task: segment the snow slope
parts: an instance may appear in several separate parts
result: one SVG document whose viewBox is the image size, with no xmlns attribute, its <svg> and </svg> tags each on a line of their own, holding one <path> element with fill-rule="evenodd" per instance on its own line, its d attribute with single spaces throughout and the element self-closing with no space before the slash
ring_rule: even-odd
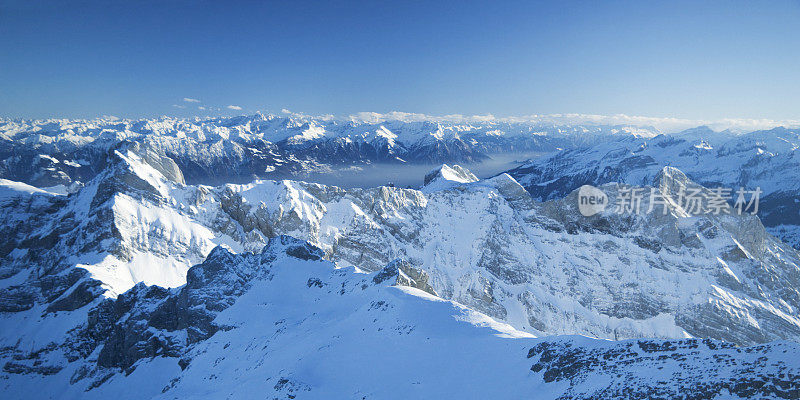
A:
<svg viewBox="0 0 800 400">
<path fill-rule="evenodd" d="M 800 152 L 800 130 L 780 128 L 735 136 L 701 127 L 672 135 L 663 135 L 652 138 L 622 138 L 579 149 L 568 149 L 530 162 L 508 172 L 537 199 L 543 200 L 560 198 L 585 184 L 597 185 L 613 182 L 619 182 L 635 185 L 646 185 L 666 166 L 678 168 L 693 180 L 707 187 L 725 187 L 735 191 L 741 187 L 749 190 L 762 189 L 759 215 L 771 232 L 793 246 L 800 247 Z"/>
<path fill-rule="evenodd" d="M 438 190 L 417 190 L 388 187 L 355 190 L 293 181 L 257 181 L 246 185 L 190 186 L 181 183 L 180 169 L 167 158 L 136 144 L 114 152 L 106 170 L 75 195 L 55 197 L 34 207 L 25 198 L 5 205 L 2 223 L 7 234 L 2 239 L 2 277 L 13 280 L 0 295 L 0 311 L 19 312 L 29 310 L 70 311 L 91 307 L 101 297 L 116 297 L 140 282 L 165 287 L 180 287 L 190 266 L 202 261 L 217 244 L 229 245 L 235 252 L 260 250 L 272 236 L 289 235 L 305 240 L 324 250 L 327 258 L 341 266 L 376 272 L 398 259 L 427 272 L 433 292 L 534 335 L 578 334 L 607 339 L 708 337 L 746 345 L 800 337 L 800 273 L 798 253 L 765 232 L 757 217 L 750 216 L 689 216 L 679 207 L 672 205 L 664 216 L 658 213 L 633 217 L 607 212 L 586 219 L 577 212 L 575 195 L 539 204 L 508 174 L 478 182 L 459 182 L 461 173 Z M 695 185 L 677 170 L 666 169 L 651 183 L 661 191 Z M 443 179 L 454 176 L 444 168 L 433 175 Z M 617 187 L 612 185 L 605 189 L 613 201 Z"/>
<path fill-rule="evenodd" d="M 11 181 L 6 179 L 0 179 L 0 202 L 12 200 L 14 198 L 33 194 L 52 195 L 60 195 L 67 194 L 60 188 L 39 188 L 20 182 Z"/>
<path fill-rule="evenodd" d="M 576 337 L 537 339 L 465 307 L 427 293 L 423 274 L 405 265 L 392 265 L 372 274 L 322 261 L 324 252 L 300 240 L 284 236 L 272 238 L 260 253 L 234 254 L 224 247 L 215 248 L 204 262 L 190 269 L 187 285 L 175 290 L 139 285 L 123 295 L 100 303 L 83 319 L 70 315 L 79 325 L 62 336 L 57 332 L 31 347 L 34 351 L 5 349 L 1 386 L 11 398 L 135 398 L 379 398 L 628 398 L 656 393 L 671 398 L 686 395 L 787 398 L 800 394 L 800 365 L 796 360 L 800 346 L 786 341 L 742 349 L 711 340 L 654 341 L 646 340 L 615 342 Z M 71 318 L 63 314 L 51 318 Z"/>
</svg>

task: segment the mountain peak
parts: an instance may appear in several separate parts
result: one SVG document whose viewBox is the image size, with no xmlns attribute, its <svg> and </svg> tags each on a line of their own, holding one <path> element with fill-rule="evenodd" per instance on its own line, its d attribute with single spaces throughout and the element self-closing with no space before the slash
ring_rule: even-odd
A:
<svg viewBox="0 0 800 400">
<path fill-rule="evenodd" d="M 450 166 L 446 164 L 442 164 L 441 166 L 434 169 L 427 174 L 424 179 L 424 188 L 428 190 L 439 190 L 465 183 L 470 183 L 479 181 L 479 178 L 467 169 L 457 165 Z"/>
<path fill-rule="evenodd" d="M 682 171 L 677 168 L 670 166 L 664 166 L 656 175 L 653 180 L 652 186 L 667 189 L 677 185 L 686 186 L 697 185 L 689 179 Z"/>
</svg>

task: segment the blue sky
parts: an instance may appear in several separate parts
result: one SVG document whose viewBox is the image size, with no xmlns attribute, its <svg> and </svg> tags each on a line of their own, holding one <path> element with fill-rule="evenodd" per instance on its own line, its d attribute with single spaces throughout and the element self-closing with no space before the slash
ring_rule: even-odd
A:
<svg viewBox="0 0 800 400">
<path fill-rule="evenodd" d="M 106 1 L 34 2 L 0 0 L 0 117 L 66 117 L 237 114 L 259 110 L 277 112 L 284 108 L 309 114 L 401 111 L 434 114 L 493 114 L 499 116 L 562 113 L 619 114 L 703 119 L 732 118 L 800 119 L 800 1 L 706 2 L 571 2 L 370 2 Z M 199 99 L 200 103 L 182 101 L 186 98 Z M 243 110 L 226 109 L 231 104 Z"/>
</svg>

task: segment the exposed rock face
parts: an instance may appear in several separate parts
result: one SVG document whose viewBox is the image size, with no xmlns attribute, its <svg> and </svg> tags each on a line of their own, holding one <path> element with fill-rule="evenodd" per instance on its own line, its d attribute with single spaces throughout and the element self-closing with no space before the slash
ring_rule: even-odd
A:
<svg viewBox="0 0 800 400">
<path fill-rule="evenodd" d="M 62 196 L 33 192 L 2 197 L 0 223 L 7 234 L 0 237 L 0 355 L 6 388 L 30 387 L 32 377 L 44 376 L 99 395 L 132 377 L 166 359 L 176 371 L 156 389 L 180 393 L 209 378 L 219 372 L 209 372 L 226 343 L 242 335 L 237 354 L 276 378 L 267 386 L 280 396 L 318 390 L 313 380 L 299 377 L 307 366 L 280 367 L 309 349 L 292 347 L 317 329 L 329 335 L 315 343 L 318 348 L 337 348 L 336 357 L 366 357 L 354 343 L 372 343 L 363 350 L 375 353 L 398 335 L 408 338 L 404 349 L 437 349 L 451 337 L 466 338 L 457 345 L 475 347 L 471 334 L 449 332 L 434 344 L 423 326 L 439 326 L 441 318 L 417 317 L 416 306 L 397 299 L 409 294 L 430 299 L 445 298 L 446 314 L 490 327 L 510 336 L 577 334 L 611 339 L 704 337 L 744 346 L 800 337 L 800 257 L 796 251 L 768 234 L 756 215 L 693 215 L 681 204 L 667 202 L 650 212 L 617 214 L 614 207 L 627 185 L 601 185 L 610 207 L 589 217 L 581 215 L 576 191 L 561 199 L 538 202 L 508 174 L 477 182 L 461 167 L 440 168 L 422 191 L 389 187 L 350 189 L 293 181 L 257 181 L 246 185 L 194 186 L 183 184 L 180 173 L 164 154 L 130 142 L 110 152 L 106 170 L 73 194 Z M 713 365 L 724 375 L 729 363 L 751 379 L 714 385 L 682 375 L 681 387 L 699 387 L 714 394 L 725 390 L 779 397 L 793 390 L 778 373 L 773 390 L 760 392 L 759 379 L 773 379 L 772 369 L 797 374 L 771 347 L 754 347 L 742 354 L 724 347 L 712 356 L 680 353 L 695 365 Z M 705 190 L 675 168 L 663 168 L 643 189 L 642 208 L 646 208 L 653 193 L 671 195 L 690 189 Z M 484 340 L 486 354 L 508 354 L 507 371 L 526 371 L 532 366 L 519 345 Z M 562 383 L 600 372 L 588 369 L 570 378 L 553 379 L 549 390 L 571 397 Z M 610 393 L 625 397 L 616 376 L 605 375 Z M 585 344 L 589 356 L 607 360 L 611 353 L 589 351 L 595 344 Z M 533 360 L 546 372 L 564 367 Z M 371 342 L 366 327 L 382 336 L 379 342 Z M 768 363 L 750 360 L 750 354 L 763 354 Z M 345 397 L 360 390 L 349 387 L 347 392 L 331 391 Z M 668 348 L 678 342 L 655 340 Z M 231 372 L 241 367 L 228 358 Z M 595 387 L 580 390 L 594 397 Z M 349 337 L 340 348 L 336 337 Z M 648 380 L 654 390 L 665 385 Z M 446 357 L 462 354 L 454 347 Z"/>
<path fill-rule="evenodd" d="M 403 260 L 395 260 L 378 272 L 372 280 L 376 283 L 381 283 L 395 277 L 395 285 L 413 287 L 436 296 L 435 290 L 428 284 L 429 277 L 426 272 L 413 267 L 407 262 Z"/>
<path fill-rule="evenodd" d="M 0 305 L 6 311 L 32 310 L 39 304 L 53 312 L 73 310 L 92 303 L 101 290 L 115 297 L 140 282 L 175 288 L 196 278 L 186 274 L 190 266 L 203 260 L 218 243 L 227 243 L 234 252 L 259 251 L 273 236 L 289 235 L 309 241 L 337 264 L 376 272 L 398 258 L 409 268 L 426 271 L 427 279 L 401 269 L 396 280 L 458 302 L 533 334 L 581 334 L 612 339 L 649 337 L 680 338 L 690 336 L 708 337 L 744 345 L 800 337 L 800 272 L 797 252 L 768 235 L 755 215 L 690 215 L 680 205 L 669 204 L 650 213 L 616 214 L 612 207 L 588 218 L 577 212 L 577 194 L 542 203 L 536 202 L 517 181 L 505 174 L 482 182 L 451 182 L 446 187 L 421 191 L 389 187 L 349 189 L 292 181 L 257 181 L 248 185 L 186 186 L 165 176 L 179 177 L 161 155 L 138 155 L 143 149 L 131 147 L 113 151 L 107 171 L 75 194 L 65 197 L 24 196 L 5 205 L 9 210 L 29 213 L 30 222 L 9 218 L 6 223 L 11 234 L 2 239 L 4 274 L 17 282 L 1 288 Z M 676 169 L 662 170 L 644 190 L 643 209 L 648 207 L 650 188 L 664 194 L 688 188 L 700 188 Z M 602 186 L 611 205 L 618 200 L 619 185 Z M 299 257 L 317 257 L 297 248 Z M 33 231 L 43 239 L 30 240 Z"/>
<path fill-rule="evenodd" d="M 240 256 L 221 246 L 214 249 L 204 262 L 188 270 L 186 285 L 173 292 L 157 286 L 138 285 L 113 300 L 106 300 L 90 311 L 86 327 L 76 335 L 84 347 L 100 347 L 96 366 L 131 371 L 138 360 L 157 356 L 182 357 L 187 347 L 207 339 L 221 329 L 231 329 L 214 322 L 216 315 L 230 306 L 257 281 L 270 278 L 270 265 L 281 257 L 290 257 L 306 261 L 321 261 L 323 254 L 320 250 L 303 241 L 284 236 L 273 238 L 259 255 L 250 253 Z"/>
<path fill-rule="evenodd" d="M 669 398 L 708 399 L 720 396 L 735 396 L 739 398 L 761 398 L 792 399 L 800 397 L 800 376 L 796 360 L 784 355 L 791 352 L 795 344 L 779 343 L 742 348 L 711 340 L 687 339 L 671 341 L 631 340 L 593 347 L 581 339 L 558 341 L 545 341 L 531 348 L 527 357 L 534 361 L 531 371 L 542 374 L 543 381 L 550 383 L 569 383 L 569 389 L 554 398 L 565 399 L 604 399 L 615 398 L 636 399 Z"/>
<path fill-rule="evenodd" d="M 550 398 L 708 398 L 729 393 L 746 397 L 797 398 L 800 345 L 784 342 L 741 348 L 722 342 L 699 339 L 607 341 L 576 337 L 536 339 L 463 306 L 431 296 L 426 273 L 398 259 L 377 272 L 368 274 L 323 260 L 323 251 L 304 241 L 285 236 L 272 237 L 261 253 L 234 254 L 222 245 L 213 250 L 204 262 L 189 269 L 186 285 L 174 290 L 140 284 L 113 299 L 107 299 L 93 306 L 77 326 L 37 350 L 3 347 L 1 354 L 0 388 L 12 398 L 35 398 L 59 396 L 90 398 L 184 398 L 199 394 L 211 397 L 242 397 L 255 392 L 270 397 L 314 396 L 340 398 L 368 392 L 379 398 L 395 396 L 409 397 L 421 391 L 435 397 L 522 398 L 532 396 Z M 81 315 L 74 312 L 60 312 L 39 323 L 65 323 Z M 394 287 L 407 282 L 415 287 Z"/>
<path fill-rule="evenodd" d="M 794 165 L 794 131 L 772 130 L 740 141 L 719 135 L 696 144 L 692 138 L 624 139 L 620 148 L 563 152 L 512 172 L 525 186 L 507 173 L 482 181 L 463 167 L 443 165 L 426 176 L 423 190 L 391 188 L 350 189 L 293 181 L 259 181 L 219 186 L 187 185 L 213 177 L 226 182 L 339 162 L 436 162 L 477 159 L 512 144 L 528 150 L 578 143 L 588 133 L 542 135 L 531 126 L 491 123 L 466 126 L 431 123 L 333 123 L 260 116 L 202 121 L 1 122 L 0 175 L 42 185 L 74 183 L 65 196 L 34 188 L 2 190 L 0 208 L 0 389 L 10 397 L 125 398 L 243 397 L 258 393 L 276 397 L 364 398 L 404 397 L 557 398 L 708 398 L 718 396 L 798 398 L 799 345 L 777 339 L 800 340 L 800 254 L 768 233 L 792 236 L 797 177 L 780 168 Z M 693 214 L 684 203 L 668 202 L 647 213 L 616 213 L 614 208 L 630 185 L 643 185 L 642 209 L 658 194 L 672 198 L 688 190 L 709 191 L 688 177 L 708 186 L 774 184 L 763 201 L 767 230 L 756 215 Z M 579 212 L 578 185 L 597 184 L 609 206 L 586 217 Z M 624 341 L 555 337 L 533 339 L 532 335 L 577 334 Z M 712 158 L 735 175 L 697 168 Z M 597 138 L 632 133 L 596 126 Z M 687 172 L 661 165 L 666 156 Z"/>
<path fill-rule="evenodd" d="M 130 374 L 138 360 L 162 356 L 182 358 L 183 365 L 190 361 L 184 356 L 190 346 L 208 339 L 220 330 L 227 330 L 235 328 L 214 321 L 217 315 L 231 306 L 257 282 L 272 280 L 272 264 L 286 262 L 287 258 L 308 262 L 318 262 L 329 267 L 333 272 L 333 265 L 323 260 L 324 252 L 306 242 L 286 236 L 279 236 L 269 240 L 261 253 L 237 255 L 222 246 L 215 248 L 202 263 L 188 270 L 186 285 L 174 291 L 155 286 L 138 285 L 114 299 L 103 301 L 89 312 L 86 327 L 77 329 L 71 346 L 79 350 L 81 356 L 86 357 L 98 347 L 97 368 L 118 368 Z M 434 291 L 427 283 L 427 273 L 398 260 L 385 267 L 371 279 L 372 284 L 384 284 L 390 277 L 396 280 L 385 284 L 413 287 L 435 295 Z M 330 284 L 312 276 L 305 286 L 322 288 Z M 366 276 L 358 281 L 367 282 Z"/>
<path fill-rule="evenodd" d="M 558 199 L 586 184 L 597 186 L 613 182 L 639 186 L 648 185 L 668 165 L 684 172 L 694 181 L 709 188 L 724 187 L 735 191 L 741 187 L 749 190 L 762 189 L 758 215 L 771 233 L 800 249 L 800 202 L 795 201 L 800 194 L 798 151 L 800 143 L 800 131 L 794 129 L 776 128 L 768 131 L 759 131 L 737 136 L 714 132 L 709 129 L 696 129 L 672 135 L 663 135 L 652 138 L 622 138 L 579 149 L 568 149 L 527 163 L 507 172 L 517 180 L 538 200 Z"/>
<path fill-rule="evenodd" d="M 298 115 L 259 115 L 224 118 L 194 119 L 163 118 L 148 120 L 92 120 L 0 121 L 0 177 L 44 187 L 80 181 L 87 182 L 105 169 L 107 153 L 125 142 L 135 142 L 173 160 L 189 183 L 218 184 L 250 181 L 255 178 L 298 179 L 313 171 L 326 171 L 333 167 L 386 163 L 401 165 L 407 163 L 437 164 L 445 162 L 469 162 L 487 159 L 489 154 L 552 151 L 558 148 L 581 146 L 614 136 L 651 136 L 657 133 L 656 129 L 624 126 L 567 126 L 544 122 L 503 122 L 491 121 L 467 123 L 439 121 L 406 122 L 399 120 L 370 121 L 347 119 L 316 118 Z M 165 160 L 158 158 L 146 160 L 155 165 Z M 169 164 L 162 169 L 177 171 Z"/>
<path fill-rule="evenodd" d="M 747 344 L 797 337 L 798 253 L 768 235 L 756 217 L 748 215 L 689 215 L 680 206 L 672 205 L 646 213 L 651 185 L 645 188 L 641 215 L 616 214 L 612 207 L 592 217 L 584 217 L 577 211 L 577 194 L 544 203 L 536 203 L 514 179 L 504 174 L 487 181 L 457 184 L 430 192 L 393 188 L 346 190 L 314 184 L 265 183 L 225 189 L 228 204 L 242 204 L 236 220 L 260 233 L 281 232 L 305 238 L 323 248 L 332 260 L 374 270 L 399 257 L 430 272 L 432 288 L 438 293 L 521 328 L 554 334 L 581 333 L 614 339 L 648 336 L 681 337 L 688 334 Z M 666 169 L 655 177 L 652 188 L 667 194 L 696 185 L 675 169 Z M 603 187 L 612 205 L 617 202 L 619 187 L 608 185 Z M 565 321 L 563 302 L 574 304 L 577 309 Z M 754 306 L 764 301 L 775 305 L 775 309 Z M 766 286 L 773 288 L 776 297 L 763 291 Z M 508 313 L 523 308 L 524 315 Z M 254 227 L 269 226 L 269 232 Z"/>
<path fill-rule="evenodd" d="M 135 204 L 167 205 L 171 200 L 166 187 L 181 187 L 182 175 L 176 165 L 168 158 L 147 152 L 142 156 L 137 153 L 143 151 L 135 142 L 109 153 L 108 168 L 88 185 L 70 197 L 39 194 L 13 197 L 2 203 L 2 226 L 6 234 L 0 237 L 0 275 L 6 278 L 15 277 L 24 279 L 0 289 L 0 308 L 7 311 L 30 309 L 36 301 L 47 305 L 48 312 L 75 310 L 90 303 L 105 290 L 117 288 L 117 295 L 136 283 L 136 275 L 147 283 L 157 283 L 143 277 L 152 272 L 161 278 L 159 284 L 170 286 L 158 271 L 159 265 L 143 265 L 148 271 L 135 271 L 125 279 L 131 284 L 119 286 L 114 281 L 116 265 L 137 262 L 137 255 L 146 252 L 151 262 L 155 260 L 152 256 L 179 257 L 190 263 L 200 261 L 213 246 L 199 247 L 194 243 L 185 243 L 184 238 L 173 236 L 170 243 L 152 243 L 150 235 L 171 234 L 163 229 L 148 232 L 137 226 L 144 210 Z M 99 275 L 88 273 L 75 265 L 95 266 L 107 272 Z M 187 264 L 179 274 L 177 286 L 184 283 Z M 150 215 L 151 222 L 158 222 L 158 218 L 169 216 Z M 138 214 L 133 221 L 130 213 Z"/>
<path fill-rule="evenodd" d="M 101 386 L 119 371 L 130 375 L 140 363 L 158 357 L 175 358 L 182 370 L 191 364 L 192 350 L 219 332 L 236 329 L 237 325 L 223 324 L 218 316 L 256 286 L 261 290 L 284 291 L 287 280 L 305 279 L 305 284 L 286 293 L 287 298 L 304 296 L 301 292 L 315 293 L 320 289 L 332 302 L 337 297 L 365 293 L 374 293 L 377 287 L 392 285 L 415 287 L 435 295 L 427 280 L 427 274 L 400 260 L 395 261 L 377 273 L 368 275 L 335 269 L 333 264 L 323 260 L 324 253 L 307 242 L 286 236 L 271 238 L 260 253 L 235 254 L 223 246 L 216 247 L 204 261 L 189 270 L 186 285 L 174 290 L 139 284 L 116 298 L 102 301 L 88 311 L 85 322 L 70 330 L 65 338 L 58 338 L 33 354 L 25 354 L 21 348 L 5 348 L 5 354 L 10 361 L 5 362 L 4 371 L 12 375 L 54 375 L 65 369 L 71 370 L 70 382 L 91 390 Z M 389 306 L 385 300 L 375 300 L 365 304 L 370 310 L 385 311 Z M 60 307 L 64 299 L 49 304 L 48 312 L 76 310 L 71 307 Z M 276 384 L 274 390 L 282 390 L 286 384 Z M 277 273 L 281 283 L 271 284 Z M 302 314 L 313 310 L 294 311 Z M 276 327 L 278 335 L 284 328 Z M 44 365 L 43 360 L 56 363 Z M 64 360 L 71 364 L 59 363 Z"/>
</svg>

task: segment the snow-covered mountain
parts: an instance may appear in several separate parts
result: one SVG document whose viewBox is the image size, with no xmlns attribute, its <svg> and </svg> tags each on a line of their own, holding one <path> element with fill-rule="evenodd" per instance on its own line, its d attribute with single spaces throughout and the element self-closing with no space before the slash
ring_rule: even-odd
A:
<svg viewBox="0 0 800 400">
<path fill-rule="evenodd" d="M 105 168 L 106 154 L 122 142 L 134 141 L 156 148 L 173 159 L 180 167 L 188 183 L 216 184 L 251 181 L 255 178 L 292 178 L 315 171 L 325 171 L 338 166 L 349 166 L 370 163 L 432 163 L 480 161 L 492 154 L 551 151 L 560 148 L 587 145 L 612 136 L 653 136 L 659 132 L 652 127 L 593 125 L 557 125 L 546 120 L 517 122 L 496 121 L 470 122 L 382 120 L 376 121 L 351 118 L 311 117 L 300 115 L 255 115 L 228 118 L 188 119 L 167 118 L 136 120 L 101 119 L 93 120 L 0 120 L 0 178 L 48 187 L 88 181 Z"/>
<path fill-rule="evenodd" d="M 38 325 L 23 324 L 16 347 L 4 347 L 3 392 L 14 398 L 251 398 L 257 396 L 272 398 L 619 398 L 657 394 L 670 398 L 686 395 L 791 398 L 800 393 L 800 367 L 794 359 L 800 346 L 787 341 L 743 348 L 711 340 L 686 339 L 674 341 L 636 340 L 615 342 L 577 337 L 537 339 L 461 305 L 433 296 L 422 272 L 397 262 L 369 275 L 352 268 L 338 268 L 323 259 L 324 252 L 298 239 L 282 236 L 271 239 L 261 253 L 234 254 L 223 246 L 216 247 L 204 262 L 190 269 L 184 286 L 174 290 L 140 284 L 115 299 L 104 300 L 87 313 L 32 314 Z M 76 325 L 64 333 L 63 325 Z"/>
<path fill-rule="evenodd" d="M 546 392 L 545 397 L 630 397 L 630 381 L 643 391 L 655 390 L 667 397 L 689 390 L 789 398 L 798 392 L 798 345 L 775 340 L 800 341 L 800 254 L 767 233 L 756 216 L 718 215 L 691 216 L 677 204 L 667 204 L 666 214 L 618 215 L 609 210 L 587 218 L 578 213 L 576 194 L 540 203 L 508 174 L 481 181 L 464 168 L 444 165 L 427 175 L 422 190 L 388 187 L 349 189 L 295 181 L 264 181 L 216 186 L 186 185 L 183 170 L 157 146 L 132 141 L 111 149 L 102 171 L 73 193 L 63 194 L 3 181 L 0 247 L 0 358 L 3 390 L 20 397 L 213 397 L 273 392 L 275 397 L 453 397 L 486 397 L 500 392 L 511 398 Z M 697 186 L 678 170 L 666 167 L 647 183 L 663 193 Z M 611 184 L 601 187 L 613 202 L 621 187 Z M 622 342 L 549 336 L 580 335 Z"/>
<path fill-rule="evenodd" d="M 530 192 L 535 199 L 542 200 L 560 198 L 585 184 L 597 185 L 613 182 L 621 182 L 633 185 L 646 185 L 666 166 L 678 168 L 693 180 L 707 187 L 726 187 L 736 192 L 740 187 L 750 190 L 761 189 L 759 216 L 769 232 L 795 247 L 800 248 L 800 149 L 800 130 L 780 128 L 733 136 L 726 132 L 715 132 L 703 126 L 672 135 L 661 135 L 651 138 L 626 137 L 597 144 L 588 148 L 568 149 L 529 162 L 508 172 Z"/>
<path fill-rule="evenodd" d="M 44 301 L 52 311 L 73 310 L 90 303 L 96 294 L 120 295 L 138 283 L 174 288 L 184 284 L 188 267 L 202 261 L 217 244 L 226 244 L 236 252 L 260 250 L 272 236 L 288 235 L 309 241 L 339 265 L 375 271 L 398 259 L 426 271 L 436 293 L 534 334 L 580 334 L 613 339 L 648 337 L 675 338 L 699 335 L 746 345 L 800 337 L 800 268 L 800 255 L 767 233 L 756 216 L 716 215 L 689 216 L 677 205 L 670 205 L 667 214 L 619 215 L 610 210 L 588 218 L 579 215 L 576 194 L 539 204 L 508 174 L 481 181 L 462 168 L 444 166 L 425 177 L 428 185 L 419 190 L 388 187 L 348 189 L 294 181 L 256 181 L 247 185 L 186 186 L 176 164 L 153 149 L 134 144 L 112 153 L 107 169 L 76 193 L 68 196 L 24 192 L 3 202 L 2 276 L 29 283 L 3 297 L 8 309 L 25 309 Z M 679 170 L 666 168 L 651 183 L 662 192 L 695 186 Z M 604 188 L 613 202 L 619 188 L 612 184 Z"/>
</svg>

